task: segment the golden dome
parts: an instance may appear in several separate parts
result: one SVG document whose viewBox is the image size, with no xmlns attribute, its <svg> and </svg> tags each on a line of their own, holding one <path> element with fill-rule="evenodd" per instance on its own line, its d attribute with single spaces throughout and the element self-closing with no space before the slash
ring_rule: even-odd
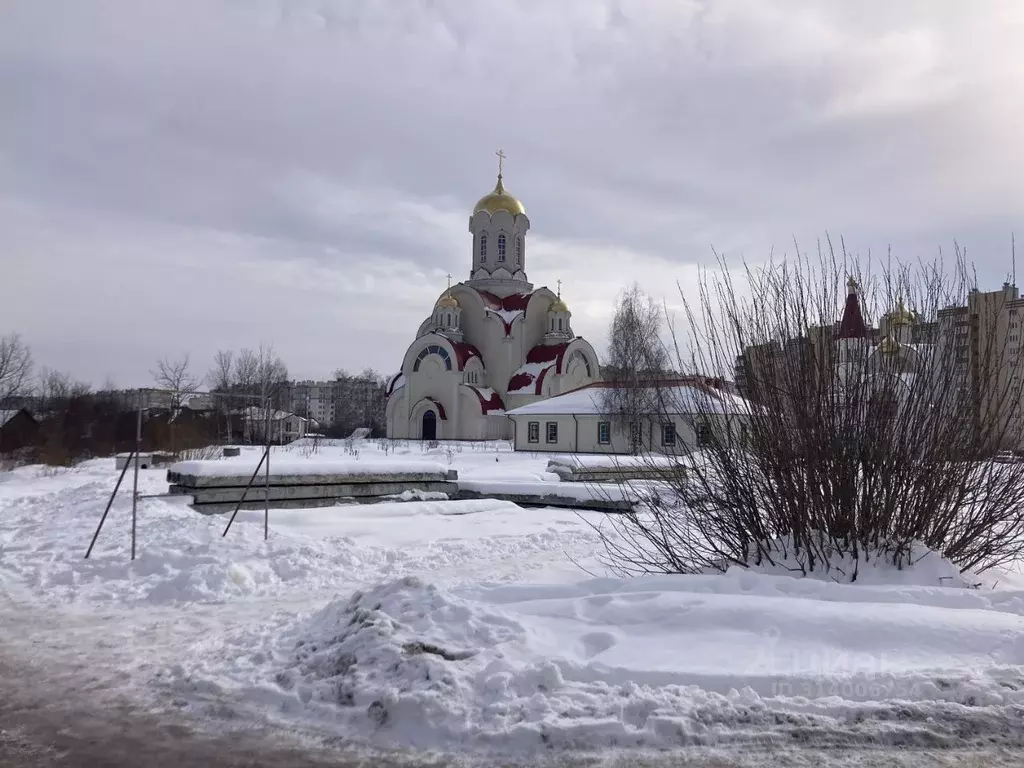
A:
<svg viewBox="0 0 1024 768">
<path fill-rule="evenodd" d="M 507 211 L 513 215 L 525 214 L 525 208 L 522 203 L 507 192 L 503 186 L 502 177 L 499 172 L 496 186 L 493 191 L 480 199 L 474 207 L 474 214 L 481 211 L 485 211 L 491 215 L 503 210 Z"/>
<path fill-rule="evenodd" d="M 447 291 L 438 301 L 435 306 L 435 308 L 449 309 L 458 308 L 459 306 L 458 301 Z"/>
<path fill-rule="evenodd" d="M 896 309 L 886 315 L 889 326 L 902 325 L 912 325 L 916 323 L 918 319 L 916 314 L 906 308 L 902 298 L 900 298 Z"/>
<path fill-rule="evenodd" d="M 549 310 L 551 312 L 568 312 L 569 309 L 565 302 L 559 297 L 550 305 Z"/>
<path fill-rule="evenodd" d="M 879 350 L 882 354 L 889 355 L 894 354 L 899 351 L 901 345 L 890 335 L 886 335 L 879 344 Z"/>
</svg>

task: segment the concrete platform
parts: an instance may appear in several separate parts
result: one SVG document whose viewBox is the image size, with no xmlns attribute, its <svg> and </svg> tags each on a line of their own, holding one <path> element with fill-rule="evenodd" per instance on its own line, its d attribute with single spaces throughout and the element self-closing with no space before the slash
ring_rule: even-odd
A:
<svg viewBox="0 0 1024 768">
<path fill-rule="evenodd" d="M 244 486 L 226 487 L 217 486 L 196 488 L 184 485 L 172 484 L 169 489 L 170 494 L 192 496 L 195 504 L 229 503 L 233 505 L 245 495 L 246 502 L 263 500 L 268 497 L 276 507 L 281 502 L 300 500 L 308 501 L 319 499 L 330 500 L 367 497 L 375 498 L 398 495 L 408 490 L 445 493 L 452 497 L 458 492 L 458 484 L 451 482 L 421 482 L 413 484 L 401 482 L 370 483 L 313 484 L 271 485 L 268 490 L 259 480 L 246 491 Z"/>
<path fill-rule="evenodd" d="M 598 489 L 583 483 L 562 483 L 540 482 L 526 483 L 473 481 L 459 483 L 458 499 L 488 498 L 509 501 L 521 506 L 570 508 L 599 511 L 616 512 L 631 512 L 635 502 L 612 485 L 605 489 Z"/>
<path fill-rule="evenodd" d="M 269 481 L 270 486 L 347 485 L 441 482 L 455 482 L 458 473 L 452 470 L 444 471 L 406 471 L 386 473 L 370 471 L 366 472 L 326 473 L 312 472 L 308 474 L 285 473 L 275 474 L 272 465 Z M 167 475 L 168 482 L 173 485 L 183 486 L 192 489 L 235 487 L 245 487 L 252 475 L 251 469 L 245 474 L 234 473 L 227 468 L 226 474 L 192 474 L 180 472 L 170 468 Z M 264 485 L 264 476 L 259 473 L 253 484 Z"/>
</svg>

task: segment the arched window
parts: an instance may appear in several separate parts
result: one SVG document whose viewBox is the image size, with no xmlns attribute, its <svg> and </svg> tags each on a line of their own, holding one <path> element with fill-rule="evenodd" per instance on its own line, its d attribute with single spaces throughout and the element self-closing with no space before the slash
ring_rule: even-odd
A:
<svg viewBox="0 0 1024 768">
<path fill-rule="evenodd" d="M 520 265 L 522 262 L 522 241 L 521 236 L 516 236 L 515 243 L 515 261 L 516 265 Z"/>
<path fill-rule="evenodd" d="M 578 360 L 584 364 L 588 378 L 593 376 L 590 362 L 584 354 L 581 351 L 577 350 L 572 353 L 569 359 L 566 369 Z"/>
<path fill-rule="evenodd" d="M 557 322 L 558 326 L 558 330 L 561 331 L 563 330 L 563 323 L 562 318 L 558 318 Z"/>
<path fill-rule="evenodd" d="M 497 260 L 503 263 L 506 259 L 506 238 L 504 234 L 500 234 L 498 237 L 497 246 Z"/>
<path fill-rule="evenodd" d="M 430 345 L 421 351 L 414 362 L 413 371 L 416 372 L 420 369 L 420 365 L 423 360 L 431 354 L 435 354 L 442 358 L 444 362 L 446 371 L 452 371 L 451 359 L 446 349 L 436 345 Z"/>
<path fill-rule="evenodd" d="M 487 234 L 481 234 L 479 244 L 479 257 L 481 261 L 485 260 L 487 255 Z"/>
</svg>

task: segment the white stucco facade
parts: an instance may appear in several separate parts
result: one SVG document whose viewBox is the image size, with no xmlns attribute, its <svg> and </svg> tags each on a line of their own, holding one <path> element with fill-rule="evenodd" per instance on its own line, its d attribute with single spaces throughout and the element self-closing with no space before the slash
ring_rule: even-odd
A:
<svg viewBox="0 0 1024 768">
<path fill-rule="evenodd" d="M 495 439 L 511 437 L 512 426 L 505 411 L 595 382 L 599 376 L 598 359 L 591 345 L 572 331 L 570 310 L 557 294 L 546 287 L 534 288 L 526 274 L 527 236 L 531 224 L 521 203 L 505 191 L 500 173 L 495 189 L 476 203 L 469 219 L 471 242 L 469 280 L 451 286 L 439 297 L 430 316 L 421 323 L 396 375 L 388 383 L 386 412 L 387 434 L 393 438 L 430 439 Z"/>
<path fill-rule="evenodd" d="M 743 398 L 702 385 L 683 383 L 677 386 L 665 387 L 660 393 L 670 404 L 661 414 L 642 415 L 629 424 L 617 423 L 603 413 L 602 384 L 584 388 L 513 410 L 508 415 L 514 426 L 514 446 L 516 451 L 626 454 L 640 452 L 683 454 L 702 446 L 712 439 L 725 440 L 728 433 L 737 444 L 744 442 L 749 418 L 749 405 Z"/>
</svg>

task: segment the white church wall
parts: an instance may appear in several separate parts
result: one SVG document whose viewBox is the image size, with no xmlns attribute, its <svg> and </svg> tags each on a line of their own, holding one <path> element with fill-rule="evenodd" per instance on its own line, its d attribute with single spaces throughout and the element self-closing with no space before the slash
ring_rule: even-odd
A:
<svg viewBox="0 0 1024 768">
<path fill-rule="evenodd" d="M 546 332 L 547 310 L 556 299 L 556 295 L 545 286 L 535 291 L 528 302 L 524 327 L 524 341 L 527 351 L 534 346 L 540 344 Z"/>
</svg>

